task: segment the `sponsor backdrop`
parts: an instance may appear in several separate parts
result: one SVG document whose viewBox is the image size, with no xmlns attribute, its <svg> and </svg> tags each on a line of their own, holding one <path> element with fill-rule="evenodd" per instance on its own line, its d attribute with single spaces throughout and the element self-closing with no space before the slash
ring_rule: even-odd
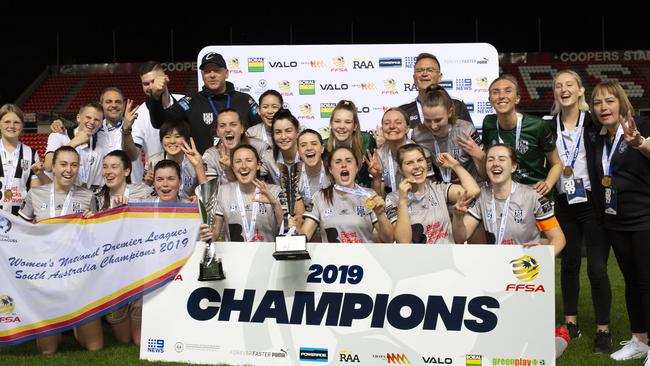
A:
<svg viewBox="0 0 650 366">
<path fill-rule="evenodd" d="M 209 52 L 219 52 L 226 60 L 229 71 L 229 81 L 234 84 L 236 89 L 250 94 L 257 100 L 265 90 L 274 89 L 282 94 L 286 105 L 305 127 L 317 129 L 327 126 L 332 111 L 338 101 L 344 99 L 352 100 L 358 107 L 362 130 L 369 130 L 379 125 L 385 109 L 411 102 L 418 94 L 413 79 L 414 64 L 418 54 L 424 52 L 432 53 L 439 59 L 442 75 L 441 84 L 454 98 L 465 101 L 475 124 L 480 129 L 484 115 L 494 113 L 488 101 L 488 84 L 498 76 L 498 53 L 492 45 L 485 43 L 464 43 L 459 44 L 413 44 L 260 46 L 208 46 L 201 50 L 197 58 L 199 64 L 202 57 Z M 203 85 L 200 70 L 198 70 L 199 91 Z"/>
<path fill-rule="evenodd" d="M 145 297 L 140 357 L 150 360 L 262 365 L 298 365 L 304 362 L 321 362 L 338 365 L 359 363 L 365 365 L 414 364 L 489 365 L 493 364 L 554 365 L 554 258 L 550 247 L 523 248 L 519 246 L 461 245 L 432 246 L 385 244 L 380 245 L 310 244 L 311 261 L 276 261 L 272 256 L 274 245 L 267 243 L 221 243 L 216 247 L 227 277 L 224 281 L 197 282 L 198 270 L 203 251 L 200 245 L 174 281 L 163 289 Z"/>
<path fill-rule="evenodd" d="M 172 279 L 192 253 L 200 224 L 198 208 L 195 204 L 162 205 L 150 204 L 132 204 L 100 213 L 91 219 L 84 219 L 79 215 L 71 215 L 45 220 L 36 225 L 29 223 L 18 217 L 0 211 L 0 346 L 12 345 L 45 335 L 62 332 L 106 313 L 161 286 Z"/>
</svg>

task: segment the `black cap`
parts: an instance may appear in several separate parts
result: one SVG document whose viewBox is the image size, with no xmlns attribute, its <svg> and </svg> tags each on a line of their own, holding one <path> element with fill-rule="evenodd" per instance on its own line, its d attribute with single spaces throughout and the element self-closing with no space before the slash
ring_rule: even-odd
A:
<svg viewBox="0 0 650 366">
<path fill-rule="evenodd" d="M 210 52 L 203 56 L 203 57 L 199 68 L 202 70 L 206 64 L 214 64 L 222 68 L 227 68 L 226 63 L 222 55 L 218 53 L 214 52 Z"/>
</svg>

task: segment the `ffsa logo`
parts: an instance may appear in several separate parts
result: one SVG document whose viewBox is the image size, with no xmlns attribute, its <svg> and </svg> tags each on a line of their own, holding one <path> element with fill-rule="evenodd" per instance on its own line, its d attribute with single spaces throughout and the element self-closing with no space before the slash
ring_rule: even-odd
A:
<svg viewBox="0 0 650 366">
<path fill-rule="evenodd" d="M 525 255 L 521 257 L 511 260 L 512 270 L 513 273 L 518 280 L 525 282 L 532 282 L 539 275 L 540 265 L 536 259 L 528 255 Z M 543 285 L 537 285 L 530 283 L 511 283 L 506 285 L 506 291 L 521 292 L 545 292 Z"/>
</svg>

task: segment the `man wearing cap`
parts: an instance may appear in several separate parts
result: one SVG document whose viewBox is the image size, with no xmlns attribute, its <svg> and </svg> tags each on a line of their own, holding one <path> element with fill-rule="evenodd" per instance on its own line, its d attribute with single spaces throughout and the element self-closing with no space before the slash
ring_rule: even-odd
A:
<svg viewBox="0 0 650 366">
<path fill-rule="evenodd" d="M 149 109 L 152 127 L 158 128 L 167 120 L 189 123 L 191 130 L 191 134 L 196 144 L 197 150 L 201 154 L 214 144 L 215 126 L 217 116 L 220 111 L 229 108 L 234 109 L 239 112 L 242 123 L 249 127 L 260 122 L 257 103 L 250 95 L 235 90 L 233 84 L 226 81 L 229 73 L 224 58 L 219 53 L 210 52 L 203 56 L 200 65 L 201 74 L 204 84 L 202 90 L 180 99 L 178 102 L 165 109 L 161 100 L 161 96 L 165 89 L 162 85 L 157 88 L 155 84 L 151 95 L 146 102 Z"/>
</svg>

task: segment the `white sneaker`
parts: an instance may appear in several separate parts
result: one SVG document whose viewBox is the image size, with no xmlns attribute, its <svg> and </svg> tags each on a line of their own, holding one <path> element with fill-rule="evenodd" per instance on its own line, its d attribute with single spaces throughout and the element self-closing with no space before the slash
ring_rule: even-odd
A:
<svg viewBox="0 0 650 366">
<path fill-rule="evenodd" d="M 650 350 L 650 346 L 644 343 L 640 342 L 638 338 L 633 335 L 630 341 L 623 341 L 619 343 L 624 346 L 623 347 L 610 355 L 611 358 L 618 361 L 634 359 L 640 359 L 647 355 Z M 650 366 L 650 362 L 646 362 L 646 366 Z"/>
</svg>

